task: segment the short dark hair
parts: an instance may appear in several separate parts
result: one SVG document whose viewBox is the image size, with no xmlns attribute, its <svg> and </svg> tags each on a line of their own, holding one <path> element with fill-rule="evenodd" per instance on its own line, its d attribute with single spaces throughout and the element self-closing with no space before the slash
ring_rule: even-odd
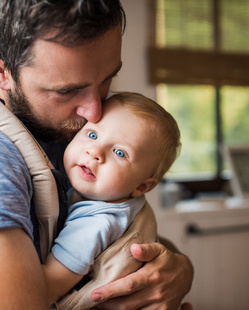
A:
<svg viewBox="0 0 249 310">
<path fill-rule="evenodd" d="M 31 55 L 31 51 L 34 41 L 39 38 L 44 38 L 44 36 L 53 33 L 52 37 L 46 38 L 46 40 L 56 42 L 63 45 L 72 46 L 82 43 L 86 43 L 101 36 L 107 31 L 120 24 L 122 33 L 124 31 L 126 20 L 124 11 L 119 0 L 0 0 L 0 57 L 3 61 L 6 69 L 10 70 L 13 78 L 17 81 L 19 68 L 30 63 Z"/>
</svg>

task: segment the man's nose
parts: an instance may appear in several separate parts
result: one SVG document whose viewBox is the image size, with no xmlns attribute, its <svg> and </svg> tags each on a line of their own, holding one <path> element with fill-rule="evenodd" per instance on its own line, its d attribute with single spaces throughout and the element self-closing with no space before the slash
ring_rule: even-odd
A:
<svg viewBox="0 0 249 310">
<path fill-rule="evenodd" d="M 77 115 L 78 115 L 93 123 L 95 123 L 99 121 L 102 115 L 102 101 L 100 95 L 96 92 L 92 92 L 85 96 L 79 104 L 76 110 Z"/>
</svg>

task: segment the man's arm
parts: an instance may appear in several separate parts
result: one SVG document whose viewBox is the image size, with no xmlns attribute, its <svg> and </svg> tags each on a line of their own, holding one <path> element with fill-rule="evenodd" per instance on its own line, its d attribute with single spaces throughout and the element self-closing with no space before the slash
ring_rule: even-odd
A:
<svg viewBox="0 0 249 310">
<path fill-rule="evenodd" d="M 49 310 L 44 278 L 38 256 L 31 239 L 22 229 L 15 228 L 17 229 L 8 229 L 0 230 L 0 275 L 1 309 L 10 310 L 14 309 L 17 310 Z"/>
<path fill-rule="evenodd" d="M 101 300 L 105 303 L 99 305 L 99 309 L 123 309 L 122 305 L 126 305 L 127 309 L 138 309 L 146 306 L 149 309 L 158 309 L 162 306 L 163 310 L 167 304 L 167 310 L 176 310 L 184 297 L 190 290 L 193 278 L 193 268 L 189 259 L 185 256 L 181 254 L 172 252 L 167 249 L 161 244 L 157 243 L 152 244 L 136 245 L 131 246 L 131 251 L 134 257 L 141 261 L 147 262 L 143 267 L 136 272 L 123 278 L 106 285 L 93 291 L 91 296 L 93 300 Z M 185 304 L 182 309 L 192 309 L 191 305 Z"/>
</svg>

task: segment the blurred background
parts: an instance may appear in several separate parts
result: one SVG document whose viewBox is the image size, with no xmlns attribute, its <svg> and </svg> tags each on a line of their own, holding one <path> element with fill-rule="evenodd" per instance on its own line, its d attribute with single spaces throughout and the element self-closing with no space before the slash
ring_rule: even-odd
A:
<svg viewBox="0 0 249 310">
<path fill-rule="evenodd" d="M 189 256 L 195 267 L 195 276 L 192 289 L 185 299 L 193 303 L 194 310 L 249 310 L 249 198 L 249 33 L 249 0 L 121 0 L 127 16 L 127 26 L 123 39 L 122 57 L 123 67 L 117 78 L 113 80 L 112 91 L 125 90 L 139 92 L 158 102 L 176 118 L 181 131 L 182 149 L 181 154 L 164 179 L 147 197 L 153 208 L 157 217 L 159 234 L 172 240 L 181 251 Z"/>
</svg>

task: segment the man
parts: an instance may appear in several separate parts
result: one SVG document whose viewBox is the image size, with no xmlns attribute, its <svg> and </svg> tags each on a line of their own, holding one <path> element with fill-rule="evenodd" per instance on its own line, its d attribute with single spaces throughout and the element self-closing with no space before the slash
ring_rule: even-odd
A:
<svg viewBox="0 0 249 310">
<path fill-rule="evenodd" d="M 51 0 L 1 0 L 0 7 L 0 100 L 23 121 L 39 141 L 55 166 L 62 169 L 61 159 L 64 147 L 87 120 L 95 123 L 102 117 L 102 101 L 107 97 L 112 80 L 121 68 L 121 36 L 125 26 L 125 16 L 118 0 L 70 0 L 65 1 Z M 0 218 L 0 271 L 1 309 L 48 309 L 48 305 L 44 280 L 38 256 L 39 252 L 39 234 L 36 217 L 33 209 L 31 178 L 20 154 L 7 137 L 0 133 L 0 195 L 1 199 Z M 184 255 L 174 254 L 159 244 L 144 245 L 133 248 L 132 255 L 147 264 L 137 272 L 94 291 L 91 297 L 95 300 L 108 301 L 101 305 L 102 309 L 139 309 L 176 309 L 184 295 L 190 290 L 193 274 L 191 263 Z M 185 303 L 185 309 L 189 308 Z"/>
</svg>

